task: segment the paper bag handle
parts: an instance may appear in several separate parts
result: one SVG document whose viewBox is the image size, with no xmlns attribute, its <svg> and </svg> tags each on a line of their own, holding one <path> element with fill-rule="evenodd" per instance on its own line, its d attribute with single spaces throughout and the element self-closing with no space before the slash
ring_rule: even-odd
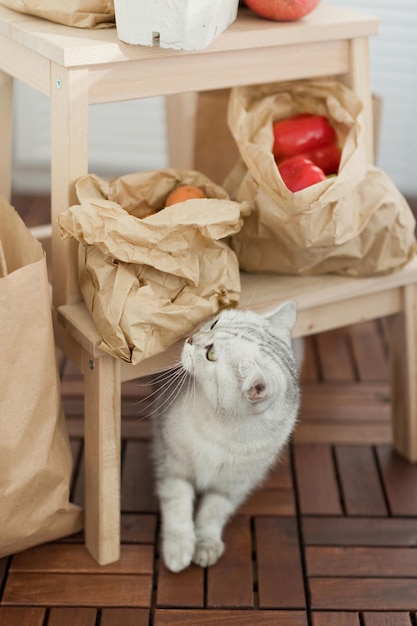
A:
<svg viewBox="0 0 417 626">
<path fill-rule="evenodd" d="M 3 247 L 1 241 L 0 242 L 0 277 L 6 277 L 8 273 L 7 269 L 7 265 Z"/>
</svg>

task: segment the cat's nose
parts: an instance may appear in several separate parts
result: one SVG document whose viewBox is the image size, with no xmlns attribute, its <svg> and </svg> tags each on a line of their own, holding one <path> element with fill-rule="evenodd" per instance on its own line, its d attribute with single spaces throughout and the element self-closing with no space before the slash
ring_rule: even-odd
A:
<svg viewBox="0 0 417 626">
<path fill-rule="evenodd" d="M 188 336 L 186 340 L 186 343 L 192 344 L 193 343 L 193 339 L 192 336 Z"/>
</svg>

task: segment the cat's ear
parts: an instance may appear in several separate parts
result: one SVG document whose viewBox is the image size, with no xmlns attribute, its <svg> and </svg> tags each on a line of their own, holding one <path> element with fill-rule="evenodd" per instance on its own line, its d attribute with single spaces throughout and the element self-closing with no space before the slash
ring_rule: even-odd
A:
<svg viewBox="0 0 417 626">
<path fill-rule="evenodd" d="M 276 329 L 284 328 L 291 331 L 295 323 L 297 315 L 297 306 L 295 301 L 285 301 L 276 308 L 269 312 L 264 315 L 271 323 Z"/>
<path fill-rule="evenodd" d="M 264 377 L 260 371 L 256 368 L 252 369 L 254 370 L 248 372 L 242 385 L 242 390 L 246 397 L 250 402 L 258 402 L 266 398 L 267 392 L 267 386 L 266 381 Z"/>
</svg>

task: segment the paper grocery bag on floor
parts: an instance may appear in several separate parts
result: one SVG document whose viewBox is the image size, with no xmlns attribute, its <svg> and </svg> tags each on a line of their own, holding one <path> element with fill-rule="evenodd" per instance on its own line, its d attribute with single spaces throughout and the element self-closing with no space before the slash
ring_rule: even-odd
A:
<svg viewBox="0 0 417 626">
<path fill-rule="evenodd" d="M 109 27 L 115 26 L 115 16 L 113 0 L 66 0 L 63 2 L 57 2 L 57 0 L 0 0 L 0 4 L 19 12 L 32 15 L 65 25 L 84 28 Z"/>
<path fill-rule="evenodd" d="M 116 357 L 135 364 L 162 351 L 191 332 L 197 325 L 223 308 L 237 306 L 240 293 L 240 277 L 237 257 L 224 240 L 238 232 L 249 210 L 247 204 L 231 201 L 225 191 L 201 173 L 190 170 L 169 169 L 131 174 L 107 181 L 91 174 L 78 180 L 76 190 L 80 204 L 69 208 L 60 215 L 58 220 L 64 235 L 76 238 L 79 243 L 79 275 L 81 292 L 102 340 L 101 348 Z M 208 198 L 189 200 L 164 208 L 166 197 L 179 184 L 193 184 L 204 190 Z"/>
<path fill-rule="evenodd" d="M 46 261 L 41 244 L 34 239 L 16 212 L 4 199 L 0 198 L 0 457 L 0 557 L 77 532 L 82 528 L 81 510 L 69 502 L 69 489 L 72 463 L 68 437 L 60 402 L 60 388 L 56 362 Z"/>
<path fill-rule="evenodd" d="M 253 210 L 232 242 L 242 269 L 251 272 L 264 272 L 290 274 L 310 274 L 333 273 L 354 276 L 381 274 L 400 268 L 413 257 L 417 248 L 414 235 L 415 222 L 412 212 L 403 196 L 384 172 L 368 163 L 366 158 L 362 105 L 353 92 L 335 81 L 319 80 L 315 81 L 298 81 L 232 89 L 228 111 L 228 123 L 239 149 L 241 159 L 223 184 L 234 200 L 251 202 Z M 272 122 L 302 112 L 309 112 L 327 116 L 336 131 L 342 151 L 341 163 L 336 177 L 330 178 L 295 193 L 291 192 L 283 182 L 272 153 L 273 137 Z"/>
</svg>

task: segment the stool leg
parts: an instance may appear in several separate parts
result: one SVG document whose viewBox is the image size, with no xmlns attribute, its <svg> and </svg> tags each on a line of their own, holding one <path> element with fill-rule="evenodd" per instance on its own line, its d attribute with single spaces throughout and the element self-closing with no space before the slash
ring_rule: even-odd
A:
<svg viewBox="0 0 417 626">
<path fill-rule="evenodd" d="M 373 114 L 372 91 L 371 84 L 369 54 L 369 41 L 367 37 L 360 38 L 358 37 L 350 40 L 350 60 L 349 71 L 344 80 L 345 84 L 352 89 L 361 100 L 363 107 L 363 112 L 365 135 L 366 156 L 370 164 L 374 162 Z"/>
<path fill-rule="evenodd" d="M 196 113 L 198 98 L 198 94 L 193 92 L 174 94 L 165 97 L 166 120 L 168 144 L 168 158 L 170 167 L 190 169 L 194 169 L 194 143 L 195 133 Z"/>
<path fill-rule="evenodd" d="M 392 317 L 388 318 L 388 328 L 390 349 L 393 416 L 393 440 L 396 451 L 412 463 L 417 462 L 417 286 L 413 285 L 403 287 L 403 312 Z"/>
<path fill-rule="evenodd" d="M 9 202 L 11 198 L 12 186 L 12 131 L 13 125 L 12 121 L 13 113 L 13 79 L 6 73 L 0 71 L 0 125 L 2 138 L 1 139 L 0 164 L 0 192 Z"/>
<path fill-rule="evenodd" d="M 103 565 L 116 561 L 120 558 L 120 506 L 121 454 L 120 429 L 121 411 L 121 395 L 120 362 L 110 356 L 106 355 L 96 359 L 87 358 L 84 374 L 85 405 L 85 526 L 86 546 L 99 564 Z"/>
</svg>

